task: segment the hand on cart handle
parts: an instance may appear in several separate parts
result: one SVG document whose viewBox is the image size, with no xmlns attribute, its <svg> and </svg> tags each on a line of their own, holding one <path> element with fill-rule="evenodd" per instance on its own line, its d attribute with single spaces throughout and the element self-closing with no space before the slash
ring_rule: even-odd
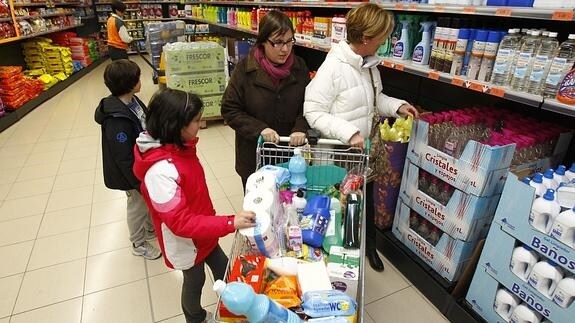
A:
<svg viewBox="0 0 575 323">
<path fill-rule="evenodd" d="M 264 141 L 265 142 L 279 143 L 280 137 L 278 133 L 274 130 L 270 128 L 264 128 L 266 129 L 262 130 L 260 134 Z"/>
<path fill-rule="evenodd" d="M 301 146 L 305 144 L 306 142 L 306 134 L 303 132 L 293 132 L 290 136 L 289 145 L 292 146 Z"/>
<path fill-rule="evenodd" d="M 256 226 L 256 216 L 254 212 L 250 211 L 242 211 L 234 217 L 234 228 L 237 229 L 241 229 L 248 228 Z"/>
</svg>

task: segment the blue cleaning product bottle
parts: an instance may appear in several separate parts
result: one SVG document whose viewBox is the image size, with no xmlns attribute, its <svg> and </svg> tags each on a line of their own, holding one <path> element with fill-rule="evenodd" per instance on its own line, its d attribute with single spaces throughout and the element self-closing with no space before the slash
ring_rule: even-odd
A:
<svg viewBox="0 0 575 323">
<path fill-rule="evenodd" d="M 321 247 L 327 230 L 331 215 L 330 214 L 330 205 L 331 199 L 329 196 L 321 195 L 317 195 L 309 199 L 304 210 L 303 215 L 300 221 L 300 226 L 302 230 L 302 237 L 304 243 L 317 248 Z"/>
<path fill-rule="evenodd" d="M 217 280 L 213 286 L 213 290 L 219 294 L 222 301 L 228 310 L 234 314 L 246 316 L 249 322 L 253 323 L 270 322 L 298 323 L 303 322 L 295 313 L 287 309 L 270 299 L 265 295 L 255 293 L 252 287 L 247 284 L 238 282 L 232 282 L 227 284 L 221 280 Z"/>
<path fill-rule="evenodd" d="M 393 57 L 404 60 L 409 58 L 409 49 L 410 45 L 409 36 L 409 20 L 401 20 L 400 22 L 402 25 L 401 37 L 395 44 L 393 52 Z"/>
<path fill-rule="evenodd" d="M 288 166 L 291 175 L 290 182 L 290 190 L 295 192 L 299 189 L 305 189 L 307 182 L 306 173 L 307 165 L 305 160 L 302 155 L 302 152 L 300 148 L 294 148 L 294 155 L 290 159 Z"/>
<path fill-rule="evenodd" d="M 430 56 L 431 48 L 431 29 L 435 26 L 436 22 L 429 21 L 427 22 L 421 22 L 420 24 L 422 27 L 422 39 L 415 47 L 413 51 L 413 55 L 412 60 L 415 64 L 428 65 Z"/>
</svg>

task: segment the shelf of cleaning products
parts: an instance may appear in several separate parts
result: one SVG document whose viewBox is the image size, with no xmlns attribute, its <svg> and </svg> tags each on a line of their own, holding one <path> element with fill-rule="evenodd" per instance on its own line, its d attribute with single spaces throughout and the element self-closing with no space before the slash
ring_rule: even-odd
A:
<svg viewBox="0 0 575 323">
<path fill-rule="evenodd" d="M 574 21 L 575 11 L 573 8 L 560 8 L 556 9 L 546 8 L 518 7 L 482 6 L 466 6 L 450 4 L 433 4 L 403 3 L 378 0 L 373 1 L 386 9 L 394 11 L 405 11 L 431 13 L 446 13 L 472 15 L 494 16 L 535 19 L 566 21 Z M 310 1 L 290 2 L 274 1 L 270 2 L 264 1 L 194 1 L 189 4 L 226 5 L 241 6 L 290 7 L 336 8 L 352 8 L 357 6 L 363 2 L 330 2 Z"/>
<path fill-rule="evenodd" d="M 399 60 L 391 58 L 385 58 L 382 63 L 386 67 L 423 77 L 426 77 L 431 79 L 476 91 L 482 93 L 503 98 L 509 100 L 517 102 L 534 107 L 540 107 L 543 101 L 542 96 L 521 92 L 515 91 L 511 89 L 503 87 L 498 87 L 487 83 L 474 80 L 469 80 L 459 76 L 455 76 L 445 73 L 432 70 L 427 66 L 415 64 L 408 60 Z"/>
<path fill-rule="evenodd" d="M 575 117 L 575 105 L 569 105 L 558 101 L 554 99 L 545 99 L 543 103 L 542 104 L 541 108 L 545 110 L 551 111 L 572 117 Z"/>
</svg>

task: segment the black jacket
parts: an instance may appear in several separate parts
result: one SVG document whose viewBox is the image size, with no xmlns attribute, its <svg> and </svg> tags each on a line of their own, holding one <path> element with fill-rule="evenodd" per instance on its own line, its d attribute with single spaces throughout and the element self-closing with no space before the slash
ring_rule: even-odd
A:
<svg viewBox="0 0 575 323">
<path fill-rule="evenodd" d="M 133 149 L 140 132 L 144 131 L 136 115 L 116 96 L 108 96 L 100 101 L 94 116 L 96 122 L 101 125 L 102 135 L 102 147 L 103 171 L 105 186 L 111 189 L 125 190 L 140 189 L 140 182 L 133 173 L 132 169 L 134 162 L 134 156 Z M 146 114 L 148 109 L 139 98 L 135 97 Z"/>
</svg>

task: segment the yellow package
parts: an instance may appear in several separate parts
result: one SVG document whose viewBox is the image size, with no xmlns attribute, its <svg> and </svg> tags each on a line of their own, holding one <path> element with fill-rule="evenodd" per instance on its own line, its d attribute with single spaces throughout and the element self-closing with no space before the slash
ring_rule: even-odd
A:
<svg viewBox="0 0 575 323">
<path fill-rule="evenodd" d="M 299 295 L 298 291 L 297 276 L 281 276 L 268 283 L 263 293 L 286 308 L 298 307 L 301 303 L 301 299 L 297 296 Z"/>
</svg>

